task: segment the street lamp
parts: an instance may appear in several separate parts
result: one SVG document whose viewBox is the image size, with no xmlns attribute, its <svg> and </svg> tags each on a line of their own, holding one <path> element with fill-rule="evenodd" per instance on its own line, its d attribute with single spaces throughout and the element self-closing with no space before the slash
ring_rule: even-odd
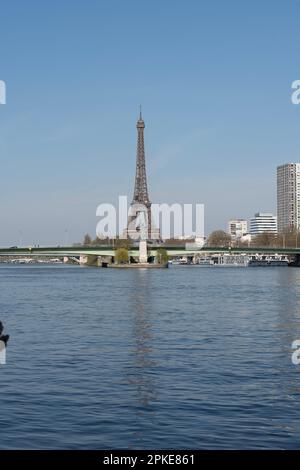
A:
<svg viewBox="0 0 300 470">
<path fill-rule="evenodd" d="M 22 240 L 22 232 L 23 231 L 19 230 L 19 247 L 21 247 L 23 243 Z"/>
<path fill-rule="evenodd" d="M 66 229 L 65 232 L 65 246 L 69 245 L 68 244 L 68 229 Z"/>
</svg>

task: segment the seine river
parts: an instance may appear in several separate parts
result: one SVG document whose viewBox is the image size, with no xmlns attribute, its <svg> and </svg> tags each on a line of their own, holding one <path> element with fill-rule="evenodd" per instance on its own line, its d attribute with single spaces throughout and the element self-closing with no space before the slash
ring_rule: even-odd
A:
<svg viewBox="0 0 300 470">
<path fill-rule="evenodd" d="M 300 448 L 300 365 L 293 365 L 291 343 L 300 337 L 300 268 L 231 268 L 174 266 L 167 270 L 126 270 L 87 268 L 67 266 L 24 266 L 0 265 L 1 307 L 0 319 L 5 324 L 5 332 L 11 335 L 7 352 L 7 364 L 0 366 L 0 449 L 129 449 L 275 449 Z"/>
</svg>

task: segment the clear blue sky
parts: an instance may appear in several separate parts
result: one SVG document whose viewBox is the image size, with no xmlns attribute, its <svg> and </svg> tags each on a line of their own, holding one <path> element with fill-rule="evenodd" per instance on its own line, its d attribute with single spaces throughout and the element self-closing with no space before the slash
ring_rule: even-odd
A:
<svg viewBox="0 0 300 470">
<path fill-rule="evenodd" d="M 95 235 L 97 205 L 102 202 L 114 202 L 118 194 L 132 195 L 134 179 L 136 136 L 135 126 L 139 104 L 142 103 L 146 129 L 145 139 L 150 197 L 153 202 L 203 202 L 206 210 L 206 234 L 215 228 L 226 228 L 229 217 L 251 217 L 256 211 L 276 211 L 276 166 L 283 162 L 299 160 L 300 107 L 291 104 L 291 82 L 300 78 L 299 53 L 299 24 L 300 4 L 296 1 L 250 1 L 153 0 L 148 2 L 132 0 L 26 0 L 1 2 L 0 55 L 0 79 L 7 83 L 7 104 L 0 107 L 0 149 L 1 167 L 0 206 L 1 220 L 0 245 L 28 244 L 63 244 L 67 236 L 69 242 L 80 240 L 87 231 Z"/>
</svg>

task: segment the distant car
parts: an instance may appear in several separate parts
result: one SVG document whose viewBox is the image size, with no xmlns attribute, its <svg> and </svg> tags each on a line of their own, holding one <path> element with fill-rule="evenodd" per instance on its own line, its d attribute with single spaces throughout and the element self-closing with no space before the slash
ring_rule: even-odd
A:
<svg viewBox="0 0 300 470">
<path fill-rule="evenodd" d="M 19 247 L 15 246 L 13 246 L 8 249 L 17 249 Z"/>
</svg>

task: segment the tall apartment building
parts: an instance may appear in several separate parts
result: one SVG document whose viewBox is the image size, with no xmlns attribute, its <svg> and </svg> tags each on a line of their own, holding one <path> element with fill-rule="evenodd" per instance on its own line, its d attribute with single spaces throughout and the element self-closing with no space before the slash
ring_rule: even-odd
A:
<svg viewBox="0 0 300 470">
<path fill-rule="evenodd" d="M 288 163 L 277 167 L 277 207 L 278 229 L 279 233 L 285 229 L 300 229 L 300 163 Z"/>
<path fill-rule="evenodd" d="M 265 232 L 276 234 L 277 232 L 277 219 L 273 214 L 269 213 L 256 213 L 254 217 L 250 219 L 250 234 L 253 235 L 258 235 Z"/>
<path fill-rule="evenodd" d="M 240 238 L 246 234 L 248 229 L 247 226 L 248 228 L 247 220 L 241 219 L 237 219 L 233 220 L 230 220 L 228 224 L 228 231 L 232 238 Z"/>
</svg>

